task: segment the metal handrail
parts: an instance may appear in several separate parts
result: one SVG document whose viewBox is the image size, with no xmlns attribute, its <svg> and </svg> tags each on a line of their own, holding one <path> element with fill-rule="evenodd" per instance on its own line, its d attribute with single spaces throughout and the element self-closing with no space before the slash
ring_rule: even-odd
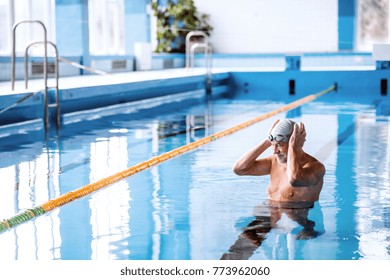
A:
<svg viewBox="0 0 390 280">
<path fill-rule="evenodd" d="M 203 48 L 204 50 L 205 59 L 206 77 L 206 91 L 207 93 L 211 93 L 212 83 L 212 57 L 211 59 L 212 47 L 207 43 L 193 43 L 190 50 L 189 61 L 189 67 L 194 67 L 195 55 L 195 50 L 198 48 Z"/>
<path fill-rule="evenodd" d="M 192 44 L 189 57 L 190 59 L 189 64 L 191 68 L 195 66 L 194 64 L 195 58 L 195 50 L 199 48 L 200 48 L 204 49 L 205 61 L 205 67 L 209 69 L 211 66 L 211 53 L 212 49 L 210 45 L 205 43 L 195 43 L 193 44 Z"/>
<path fill-rule="evenodd" d="M 28 54 L 29 48 L 35 45 L 40 44 L 44 44 L 44 42 L 40 42 L 36 41 L 38 42 L 33 42 L 28 45 L 25 51 L 25 57 L 24 55 L 25 61 L 24 60 L 25 72 L 25 87 L 27 90 L 28 86 L 28 59 L 29 55 Z M 58 54 L 58 50 L 55 44 L 50 41 L 47 41 L 47 44 L 51 45 L 55 50 L 55 66 L 56 74 L 55 72 L 56 80 L 56 87 L 58 88 L 59 73 L 58 70 L 58 63 L 59 59 Z"/>
<path fill-rule="evenodd" d="M 56 82 L 55 86 L 56 94 L 56 105 L 55 103 L 56 111 L 56 119 L 57 129 L 60 128 L 60 112 L 59 91 L 59 62 L 58 49 L 56 45 L 50 41 L 47 41 L 47 44 L 51 45 L 54 48 L 55 52 L 55 78 Z M 29 48 L 35 45 L 40 44 L 44 44 L 44 42 L 31 42 L 27 47 L 25 51 L 25 59 L 24 63 L 25 67 L 25 87 L 27 90 L 28 86 L 28 54 Z"/>
<path fill-rule="evenodd" d="M 186 36 L 186 41 L 185 45 L 186 47 L 186 68 L 190 68 L 191 67 L 190 64 L 190 41 L 191 37 L 196 36 L 202 36 L 204 39 L 204 43 L 208 45 L 208 35 L 203 31 L 190 31 Z"/>
<path fill-rule="evenodd" d="M 43 29 L 44 33 L 44 63 L 43 67 L 44 73 L 44 89 L 45 93 L 44 98 L 44 120 L 45 128 L 47 131 L 49 127 L 49 123 L 48 100 L 48 91 L 47 82 L 48 78 L 47 69 L 47 61 L 48 63 L 47 55 L 47 30 L 43 22 L 36 20 L 24 20 L 17 23 L 13 26 L 12 33 L 12 49 L 11 76 L 11 80 L 12 90 L 14 90 L 15 78 L 15 71 L 16 49 L 16 35 L 15 37 L 17 27 L 25 23 L 29 23 L 31 24 L 36 23 L 40 25 Z"/>
</svg>

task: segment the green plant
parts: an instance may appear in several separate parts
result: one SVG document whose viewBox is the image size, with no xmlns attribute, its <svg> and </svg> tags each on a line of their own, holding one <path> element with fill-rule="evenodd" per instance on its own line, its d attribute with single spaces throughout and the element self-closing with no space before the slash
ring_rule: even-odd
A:
<svg viewBox="0 0 390 280">
<path fill-rule="evenodd" d="M 178 0 L 176 1 L 168 0 L 166 6 L 161 6 L 158 4 L 158 0 L 152 0 L 152 9 L 154 10 L 154 14 L 157 18 L 157 39 L 158 43 L 155 52 L 184 53 L 185 51 L 185 37 L 190 31 L 197 30 L 203 31 L 208 35 L 210 35 L 212 28 L 209 22 L 209 15 L 198 11 L 193 1 L 194 0 Z"/>
</svg>

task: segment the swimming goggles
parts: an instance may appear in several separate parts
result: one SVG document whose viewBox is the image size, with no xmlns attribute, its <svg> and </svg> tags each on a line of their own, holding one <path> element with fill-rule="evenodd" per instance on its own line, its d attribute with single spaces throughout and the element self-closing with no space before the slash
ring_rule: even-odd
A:
<svg viewBox="0 0 390 280">
<path fill-rule="evenodd" d="M 278 135 L 274 136 L 270 134 L 268 136 L 268 140 L 271 142 L 275 142 L 273 141 L 280 142 L 288 142 L 290 137 L 290 135 Z"/>
</svg>

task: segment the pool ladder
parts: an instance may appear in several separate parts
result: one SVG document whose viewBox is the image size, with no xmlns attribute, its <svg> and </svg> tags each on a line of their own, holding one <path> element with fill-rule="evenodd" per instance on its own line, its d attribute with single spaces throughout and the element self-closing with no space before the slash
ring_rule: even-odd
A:
<svg viewBox="0 0 390 280">
<path fill-rule="evenodd" d="M 195 51 L 198 49 L 203 49 L 205 57 L 206 79 L 206 93 L 210 95 L 212 88 L 212 48 L 209 42 L 209 37 L 205 32 L 201 31 L 190 31 L 186 37 L 186 68 L 193 68 L 195 63 L 194 64 L 195 58 Z M 191 43 L 191 37 L 203 37 L 203 42 L 199 42 Z"/>
<path fill-rule="evenodd" d="M 25 88 L 28 89 L 28 51 L 30 47 L 39 44 L 43 44 L 44 50 L 43 77 L 44 75 L 44 122 L 45 130 L 48 131 L 49 127 L 49 108 L 53 107 L 56 108 L 56 120 L 57 130 L 60 126 L 60 116 L 59 93 L 59 87 L 58 83 L 59 79 L 58 62 L 58 50 L 55 44 L 47 40 L 47 30 L 45 26 L 42 21 L 36 20 L 24 20 L 17 23 L 13 26 L 12 37 L 12 49 L 11 72 L 11 81 L 12 91 L 15 87 L 15 73 L 16 51 L 16 28 L 22 24 L 38 24 L 42 27 L 44 35 L 44 40 L 37 42 L 33 42 L 26 47 L 24 61 L 25 65 Z M 48 89 L 48 71 L 47 67 L 48 63 L 48 56 L 47 52 L 48 48 L 48 45 L 50 45 L 54 48 L 55 52 L 55 69 L 56 81 L 55 90 L 56 92 L 55 97 L 56 101 L 52 104 L 49 104 Z"/>
</svg>

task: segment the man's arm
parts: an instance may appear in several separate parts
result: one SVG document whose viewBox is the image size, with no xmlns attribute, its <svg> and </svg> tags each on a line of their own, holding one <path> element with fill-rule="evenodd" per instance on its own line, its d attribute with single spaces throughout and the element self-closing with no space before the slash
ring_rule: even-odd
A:
<svg viewBox="0 0 390 280">
<path fill-rule="evenodd" d="M 314 159 L 309 161 L 306 163 L 299 162 L 305 159 L 305 154 L 303 151 L 303 145 L 306 139 L 306 134 L 304 125 L 301 122 L 300 125 L 295 125 L 293 132 L 290 138 L 289 145 L 287 164 L 287 175 L 289 179 L 290 183 L 293 187 L 307 187 L 315 185 L 322 179 L 325 173 L 325 168 L 323 164 Z"/>
<path fill-rule="evenodd" d="M 271 146 L 271 143 L 267 140 L 263 140 L 261 143 L 245 154 L 237 161 L 233 168 L 234 173 L 238 175 L 265 175 L 270 173 L 271 165 L 271 161 L 270 157 L 265 158 L 261 159 L 257 159 L 261 154 Z"/>
<path fill-rule="evenodd" d="M 320 180 L 322 180 L 325 173 L 325 167 L 319 162 L 311 162 L 301 166 L 300 164 L 296 164 L 292 163 L 294 167 L 290 169 L 287 167 L 287 172 L 291 186 L 296 187 L 309 187 L 318 184 Z"/>
</svg>

